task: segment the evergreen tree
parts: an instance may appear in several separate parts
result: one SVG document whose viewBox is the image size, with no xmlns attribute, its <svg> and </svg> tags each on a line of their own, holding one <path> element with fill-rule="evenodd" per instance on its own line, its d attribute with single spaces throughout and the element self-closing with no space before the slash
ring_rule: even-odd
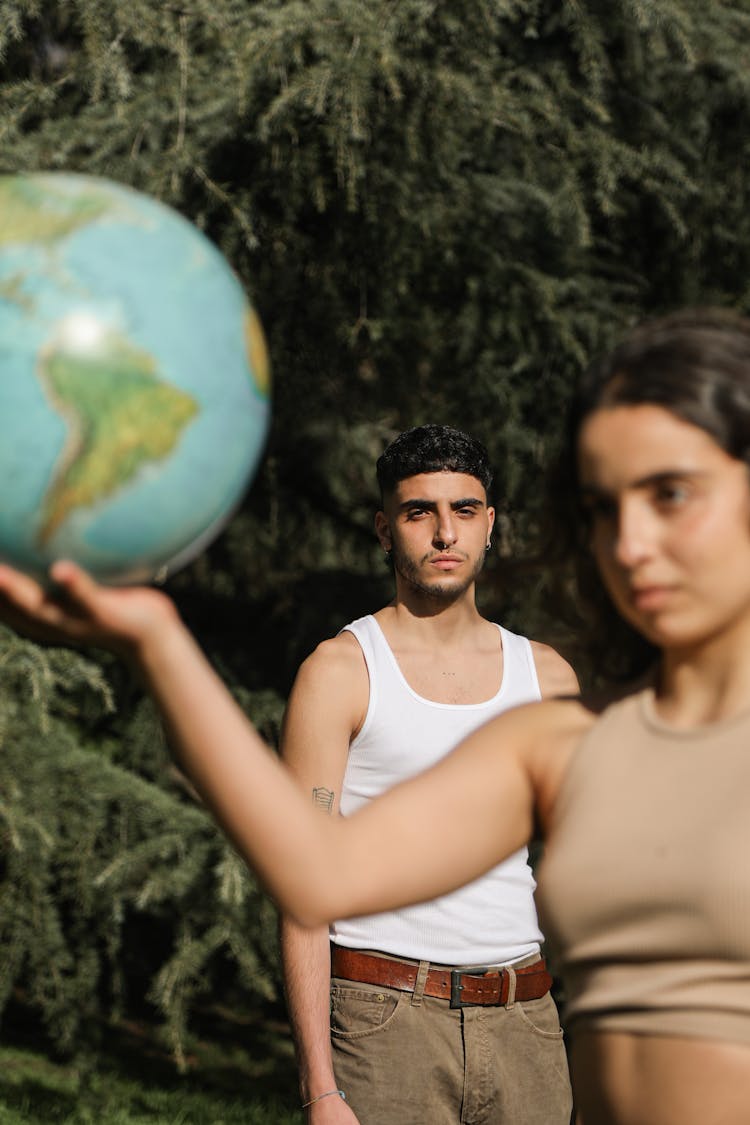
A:
<svg viewBox="0 0 750 1125">
<path fill-rule="evenodd" d="M 166 1036 L 178 1062 L 183 1062 L 187 1011 L 194 997 L 222 996 L 228 961 L 249 995 L 265 1001 L 274 995 L 275 918 L 269 902 L 258 890 L 243 864 L 196 802 L 185 779 L 172 766 L 155 716 L 146 701 L 136 702 L 118 738 L 103 724 L 115 704 L 110 687 L 96 664 L 61 650 L 42 650 L 2 630 L 3 671 L 0 710 L 0 820 L 3 842 L 0 987 L 0 1008 L 6 1005 L 14 989 L 40 1013 L 52 1041 L 62 1050 L 94 1049 L 102 1031 L 104 1014 L 142 1013 L 147 1000 L 154 1014 L 162 1012 Z"/>
<path fill-rule="evenodd" d="M 214 238 L 243 278 L 267 328 L 275 376 L 274 423 L 264 466 L 245 506 L 218 544 L 171 583 L 171 590 L 243 704 L 273 740 L 290 676 L 313 643 L 388 596 L 388 578 L 372 540 L 373 464 L 385 441 L 406 425 L 435 420 L 468 428 L 486 441 L 497 468 L 501 556 L 523 550 L 539 519 L 540 474 L 554 450 L 571 382 L 583 364 L 634 319 L 692 301 L 746 306 L 750 236 L 746 189 L 750 6 L 725 0 L 501 0 L 464 3 L 426 0 L 193 0 L 157 5 L 140 0 L 0 0 L 0 135 L 3 171 L 57 169 L 109 176 L 173 204 Z M 161 936 L 145 972 L 178 1044 L 189 1003 L 201 988 L 225 986 L 230 962 L 257 991 L 274 987 L 268 908 L 168 765 L 148 710 L 121 671 L 66 653 L 46 653 L 6 635 L 1 646 L 2 739 L 0 811 L 5 827 L 5 934 L 9 953 L 0 996 L 22 985 L 62 1042 L 75 1042 L 82 1014 L 128 1002 L 139 974 L 127 938 L 137 925 Z M 528 592 L 508 589 L 497 560 L 486 609 L 521 629 L 551 629 Z M 40 964 L 55 966 L 54 979 L 38 980 Z"/>
</svg>

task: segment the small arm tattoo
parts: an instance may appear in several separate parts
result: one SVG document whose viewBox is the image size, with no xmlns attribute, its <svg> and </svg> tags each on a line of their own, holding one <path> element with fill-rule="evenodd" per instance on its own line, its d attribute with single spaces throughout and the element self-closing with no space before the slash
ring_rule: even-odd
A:
<svg viewBox="0 0 750 1125">
<path fill-rule="evenodd" d="M 333 806 L 334 794 L 331 790 L 321 787 L 314 787 L 312 791 L 313 802 L 315 806 L 327 812 L 331 811 Z"/>
</svg>

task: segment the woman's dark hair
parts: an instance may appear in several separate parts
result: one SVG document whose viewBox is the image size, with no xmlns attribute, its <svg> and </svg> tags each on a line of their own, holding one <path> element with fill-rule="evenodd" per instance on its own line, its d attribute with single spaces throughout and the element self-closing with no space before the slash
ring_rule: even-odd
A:
<svg viewBox="0 0 750 1125">
<path fill-rule="evenodd" d="M 563 453 L 553 483 L 553 518 L 557 527 L 558 545 L 573 564 L 575 596 L 591 634 L 589 652 L 601 673 L 614 679 L 641 673 L 654 658 L 656 650 L 619 618 L 605 591 L 588 548 L 589 536 L 588 521 L 579 501 L 578 440 L 584 420 L 595 410 L 623 405 L 657 404 L 677 417 L 704 430 L 729 455 L 750 465 L 750 320 L 728 310 L 699 308 L 684 310 L 637 326 L 608 354 L 592 363 L 581 379 L 571 405 Z"/>
<path fill-rule="evenodd" d="M 447 471 L 466 474 L 477 478 L 488 493 L 492 482 L 492 471 L 487 451 L 482 443 L 467 433 L 445 425 L 429 424 L 404 431 L 389 445 L 378 460 L 376 466 L 377 477 L 382 496 L 392 493 L 399 482 L 410 477 L 424 473 Z"/>
<path fill-rule="evenodd" d="M 634 329 L 612 352 L 592 364 L 582 379 L 573 403 L 569 449 L 574 457 L 581 423 L 590 413 L 598 408 L 622 405 L 654 404 L 664 407 L 681 419 L 703 429 L 732 457 L 750 462 L 750 321 L 730 311 L 714 309 L 687 310 L 645 323 Z"/>
</svg>

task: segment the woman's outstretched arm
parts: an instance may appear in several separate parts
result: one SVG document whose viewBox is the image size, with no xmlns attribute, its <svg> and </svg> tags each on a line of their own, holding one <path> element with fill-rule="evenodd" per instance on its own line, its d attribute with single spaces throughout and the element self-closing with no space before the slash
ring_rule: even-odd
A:
<svg viewBox="0 0 750 1125">
<path fill-rule="evenodd" d="M 134 663 L 159 707 L 175 754 L 226 833 L 284 911 L 310 927 L 344 915 L 370 913 L 434 897 L 474 878 L 529 840 L 533 826 L 537 755 L 523 749 L 534 744 L 533 728 L 543 729 L 531 708 L 562 705 L 542 704 L 508 713 L 478 732 L 438 766 L 395 789 L 354 816 L 334 821 L 319 814 L 238 708 L 167 597 L 153 588 L 114 589 L 100 586 L 72 563 L 57 563 L 53 569 L 54 595 L 8 567 L 0 567 L 0 616 L 15 629 L 48 643 L 100 646 L 116 652 Z"/>
</svg>

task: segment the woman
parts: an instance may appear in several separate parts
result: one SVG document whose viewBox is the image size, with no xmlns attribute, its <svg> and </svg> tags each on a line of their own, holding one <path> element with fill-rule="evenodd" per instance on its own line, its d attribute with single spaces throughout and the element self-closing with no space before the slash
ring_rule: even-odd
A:
<svg viewBox="0 0 750 1125">
<path fill-rule="evenodd" d="M 351 818 L 335 821 L 318 816 L 233 703 L 166 598 L 155 590 L 102 589 L 68 562 L 54 567 L 58 601 L 23 576 L 0 568 L 4 618 L 39 639 L 104 645 L 135 661 L 160 706 L 181 761 L 235 843 L 287 912 L 308 925 L 431 898 L 473 878 L 525 843 L 537 828 L 547 841 L 538 894 L 543 924 L 558 952 L 569 1001 L 573 1079 L 581 1125 L 744 1125 L 750 1117 L 750 873 L 745 873 L 750 767 L 750 324 L 729 314 L 697 310 L 646 325 L 589 372 L 574 409 L 569 460 L 575 502 L 561 513 L 576 544 L 582 574 L 591 556 L 612 606 L 659 656 L 650 680 L 605 707 L 572 698 L 520 707 L 485 726 L 434 769 L 395 789 Z"/>
</svg>

